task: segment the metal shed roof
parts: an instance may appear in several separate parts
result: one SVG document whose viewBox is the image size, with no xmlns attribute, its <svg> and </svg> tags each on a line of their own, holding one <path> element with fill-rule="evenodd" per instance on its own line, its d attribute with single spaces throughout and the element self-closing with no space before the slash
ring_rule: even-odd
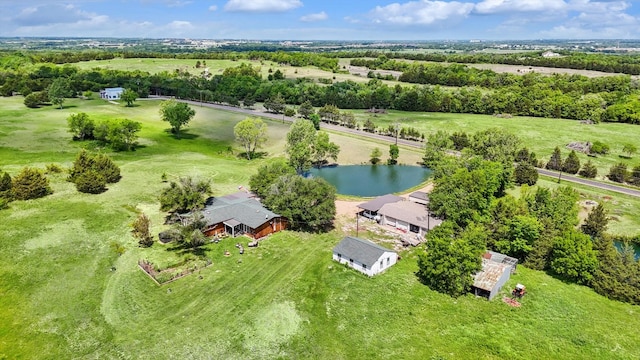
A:
<svg viewBox="0 0 640 360">
<path fill-rule="evenodd" d="M 365 265 L 368 267 L 372 267 L 385 252 L 390 252 L 395 253 L 394 251 L 383 247 L 370 241 L 354 237 L 347 236 L 338 244 L 334 247 L 333 252 L 339 254 L 344 258 L 348 258 Z"/>
<path fill-rule="evenodd" d="M 358 205 L 359 208 L 370 211 L 376 212 L 386 204 L 393 203 L 404 200 L 402 197 L 390 194 L 381 196 L 377 197 L 367 202 Z"/>
</svg>

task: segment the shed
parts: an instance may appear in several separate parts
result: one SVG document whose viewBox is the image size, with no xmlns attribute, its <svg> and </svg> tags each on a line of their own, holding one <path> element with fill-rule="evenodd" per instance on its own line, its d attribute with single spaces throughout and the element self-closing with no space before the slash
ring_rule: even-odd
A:
<svg viewBox="0 0 640 360">
<path fill-rule="evenodd" d="M 472 290 L 476 296 L 481 296 L 486 297 L 490 300 L 495 297 L 510 277 L 511 272 L 510 270 L 510 266 L 506 264 L 494 262 L 483 258 L 482 263 L 482 270 L 474 275 L 474 282 L 472 286 Z"/>
<path fill-rule="evenodd" d="M 382 272 L 395 264 L 398 258 L 397 253 L 389 249 L 383 247 L 368 240 L 347 236 L 333 248 L 333 260 L 346 265 L 369 276 L 373 276 Z"/>
<path fill-rule="evenodd" d="M 125 88 L 119 87 L 115 87 L 117 88 L 104 88 L 106 89 L 100 91 L 100 96 L 102 99 L 111 100 L 119 100 L 122 93 L 123 93 L 124 89 Z"/>
</svg>

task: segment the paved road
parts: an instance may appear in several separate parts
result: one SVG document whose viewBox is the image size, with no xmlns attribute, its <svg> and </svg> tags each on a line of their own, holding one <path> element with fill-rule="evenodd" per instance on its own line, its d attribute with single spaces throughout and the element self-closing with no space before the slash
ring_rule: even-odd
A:
<svg viewBox="0 0 640 360">
<path fill-rule="evenodd" d="M 237 107 L 186 100 L 177 100 L 196 106 L 202 106 L 216 109 L 223 110 L 268 118 L 281 121 L 292 122 L 297 118 L 283 116 L 278 114 L 267 113 L 257 110 L 245 109 Z M 640 190 L 637 190 L 615 185 L 573 176 L 563 173 L 560 180 L 580 184 L 596 188 L 620 193 L 636 197 L 640 197 Z M 396 139 L 386 136 L 366 132 L 331 124 L 321 123 L 321 128 L 338 132 L 346 133 L 377 140 L 392 143 L 396 141 Z M 423 149 L 423 144 L 419 142 L 401 139 L 397 139 L 398 144 L 419 149 Z M 558 172 L 537 168 L 539 174 L 552 177 L 558 177 Z M 150 99 L 165 99 L 168 97 L 150 96 Z"/>
</svg>

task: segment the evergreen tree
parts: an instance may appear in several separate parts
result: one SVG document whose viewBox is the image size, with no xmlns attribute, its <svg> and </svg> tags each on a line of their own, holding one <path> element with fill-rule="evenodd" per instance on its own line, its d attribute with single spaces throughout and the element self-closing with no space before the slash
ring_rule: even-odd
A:
<svg viewBox="0 0 640 360">
<path fill-rule="evenodd" d="M 309 116 L 314 113 L 314 109 L 310 101 L 308 100 L 307 100 L 301 104 L 297 111 L 299 115 L 306 119 L 309 119 Z"/>
<path fill-rule="evenodd" d="M 24 200 L 40 198 L 53 193 L 49 185 L 49 181 L 40 169 L 25 167 L 20 173 L 13 178 L 12 183 L 12 188 L 13 198 L 17 200 Z"/>
<path fill-rule="evenodd" d="M 546 166 L 547 169 L 553 170 L 562 171 L 563 167 L 563 162 L 561 152 L 559 147 L 556 147 L 549 161 Z"/>
<path fill-rule="evenodd" d="M 627 180 L 628 174 L 627 165 L 623 163 L 618 163 L 610 168 L 609 174 L 607 176 L 610 180 L 616 182 L 623 183 Z"/>
<path fill-rule="evenodd" d="M 570 174 L 577 174 L 580 169 L 580 162 L 575 151 L 573 150 L 572 150 L 563 164 L 563 171 Z"/>
<path fill-rule="evenodd" d="M 636 165 L 632 170 L 629 178 L 629 182 L 633 184 L 633 185 L 640 186 L 640 165 Z"/>
<path fill-rule="evenodd" d="M 4 199 L 8 202 L 9 201 L 13 198 L 12 191 L 12 180 L 10 175 L 6 172 L 4 172 L 0 171 L 0 199 Z"/>
<path fill-rule="evenodd" d="M 514 172 L 515 183 L 518 185 L 526 184 L 530 186 L 535 185 L 538 179 L 538 173 L 534 166 L 527 162 L 523 162 L 518 164 Z"/>
<path fill-rule="evenodd" d="M 399 156 L 399 148 L 397 145 L 393 144 L 390 145 L 389 154 L 389 159 L 387 160 L 387 164 L 389 165 L 393 165 L 397 164 L 397 160 Z"/>
<path fill-rule="evenodd" d="M 78 191 L 83 193 L 94 194 L 98 194 L 103 192 L 107 190 L 106 186 L 107 182 L 103 174 L 100 173 L 94 169 L 89 169 L 81 173 L 75 178 L 74 183 Z"/>
<path fill-rule="evenodd" d="M 590 161 L 592 160 L 588 160 L 582 167 L 580 171 L 579 170 L 579 175 L 584 177 L 587 178 L 595 178 L 597 174 L 597 169 L 595 165 Z"/>
<path fill-rule="evenodd" d="M 602 236 L 606 230 L 608 225 L 608 212 L 604 207 L 602 203 L 599 203 L 589 214 L 584 223 L 581 227 L 582 232 L 592 237 L 593 238 Z"/>
<path fill-rule="evenodd" d="M 110 157 L 104 154 L 97 154 L 94 158 L 93 166 L 96 171 L 104 176 L 107 183 L 114 183 L 118 182 L 121 178 L 120 170 L 118 166 L 112 161 Z"/>
<path fill-rule="evenodd" d="M 121 177 L 119 168 L 106 154 L 90 154 L 83 149 L 77 156 L 69 172 L 69 180 L 75 184 L 78 191 L 86 193 L 97 194 L 106 191 L 106 183 L 115 183 L 119 181 Z"/>
<path fill-rule="evenodd" d="M 597 269 L 594 274 L 592 282 L 593 287 L 596 292 L 608 298 L 633 304 L 640 305 L 640 263 L 633 259 L 633 254 L 628 254 L 632 257 L 622 255 L 615 247 L 612 239 L 606 236 L 594 239 L 594 248 L 597 250 L 599 263 Z"/>
</svg>

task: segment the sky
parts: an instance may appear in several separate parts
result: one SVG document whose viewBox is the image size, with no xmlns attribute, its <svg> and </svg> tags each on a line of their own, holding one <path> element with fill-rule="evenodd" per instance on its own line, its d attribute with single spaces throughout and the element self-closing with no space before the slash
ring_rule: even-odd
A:
<svg viewBox="0 0 640 360">
<path fill-rule="evenodd" d="M 291 40 L 472 40 L 603 39 L 640 39 L 640 1 L 576 0 L 414 0 L 406 1 L 362 0 L 132 0 L 85 0 L 69 1 L 43 0 L 0 0 L 0 37 L 31 36 L 160 38 Z"/>
</svg>

